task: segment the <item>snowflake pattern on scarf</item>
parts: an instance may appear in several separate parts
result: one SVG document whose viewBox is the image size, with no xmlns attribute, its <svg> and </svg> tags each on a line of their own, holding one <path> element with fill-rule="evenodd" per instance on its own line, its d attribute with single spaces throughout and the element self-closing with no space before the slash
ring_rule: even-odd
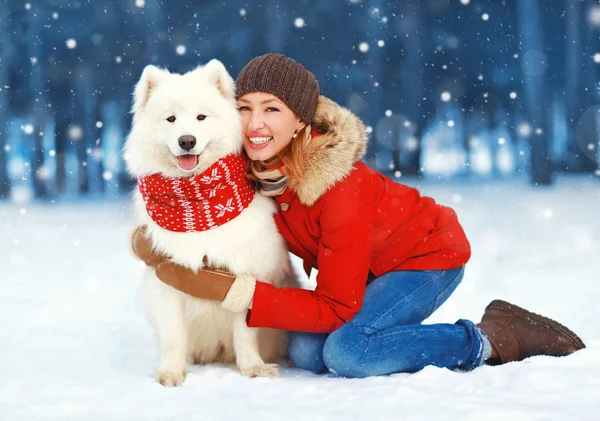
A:
<svg viewBox="0 0 600 421">
<path fill-rule="evenodd" d="M 176 232 L 197 232 L 215 228 L 237 217 L 242 211 L 248 207 L 255 195 L 255 191 L 250 181 L 246 177 L 246 170 L 244 158 L 239 155 L 229 155 L 218 161 L 202 173 L 192 177 L 176 178 L 169 178 L 156 174 L 138 178 L 138 187 L 144 199 L 147 212 L 154 222 L 165 229 Z"/>
</svg>

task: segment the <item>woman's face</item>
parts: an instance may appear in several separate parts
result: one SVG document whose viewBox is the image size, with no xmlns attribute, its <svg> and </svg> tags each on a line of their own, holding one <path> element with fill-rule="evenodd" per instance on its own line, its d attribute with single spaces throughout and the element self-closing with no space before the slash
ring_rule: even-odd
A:
<svg viewBox="0 0 600 421">
<path fill-rule="evenodd" d="M 284 149 L 291 142 L 293 134 L 304 126 L 299 117 L 284 103 L 274 95 L 262 92 L 253 92 L 240 97 L 236 103 L 241 115 L 243 135 L 243 145 L 250 159 L 257 161 L 264 161 L 268 160 Z"/>
</svg>

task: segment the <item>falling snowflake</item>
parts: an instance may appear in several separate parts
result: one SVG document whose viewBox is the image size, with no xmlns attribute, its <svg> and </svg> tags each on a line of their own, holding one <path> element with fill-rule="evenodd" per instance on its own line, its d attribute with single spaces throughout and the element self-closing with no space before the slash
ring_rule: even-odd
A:
<svg viewBox="0 0 600 421">
<path fill-rule="evenodd" d="M 489 15 L 488 13 L 484 13 L 482 16 L 482 18 L 484 21 L 488 21 L 490 16 Z"/>
<path fill-rule="evenodd" d="M 461 4 L 466 5 L 468 5 L 470 2 L 470 0 L 460 0 Z"/>
<path fill-rule="evenodd" d="M 103 41 L 103 35 L 97 33 L 92 35 L 91 40 L 94 45 L 101 45 Z"/>
<path fill-rule="evenodd" d="M 452 201 L 457 204 L 463 202 L 463 198 L 461 194 L 455 193 L 452 197 Z"/>
<path fill-rule="evenodd" d="M 598 27 L 600 26 L 600 6 L 596 5 L 589 8 L 587 17 L 589 24 L 593 26 Z"/>
<path fill-rule="evenodd" d="M 515 92 L 511 92 L 509 95 L 511 99 L 516 99 L 517 97 L 517 93 Z"/>
<path fill-rule="evenodd" d="M 364 53 L 368 52 L 369 48 L 369 44 L 367 42 L 363 42 L 359 44 L 359 51 L 363 53 Z"/>
<path fill-rule="evenodd" d="M 66 44 L 67 48 L 72 49 L 74 49 L 76 47 L 77 43 L 75 39 L 71 38 L 66 40 Z"/>
<path fill-rule="evenodd" d="M 239 12 L 240 16 L 246 16 L 247 13 L 246 9 L 242 8 Z"/>
<path fill-rule="evenodd" d="M 72 140 L 80 140 L 83 136 L 83 130 L 81 126 L 77 125 L 70 126 L 67 132 L 67 136 Z"/>
<path fill-rule="evenodd" d="M 377 43 L 377 44 L 379 47 L 383 47 L 385 44 L 384 40 L 379 40 Z"/>
<path fill-rule="evenodd" d="M 108 171 L 104 171 L 103 175 L 103 179 L 107 181 L 111 180 L 113 178 L 113 174 L 112 172 L 107 170 Z"/>
<path fill-rule="evenodd" d="M 305 26 L 305 22 L 303 18 L 299 17 L 295 19 L 294 23 L 295 27 L 300 28 L 304 27 Z"/>
<path fill-rule="evenodd" d="M 459 39 L 456 37 L 449 37 L 446 42 L 449 48 L 454 49 L 456 49 L 459 45 Z"/>
<path fill-rule="evenodd" d="M 52 18 L 55 20 L 57 20 L 59 16 L 60 15 L 56 12 L 52 13 Z"/>
<path fill-rule="evenodd" d="M 96 123 L 96 127 L 98 128 L 102 128 L 103 126 L 103 122 L 101 121 L 97 121 Z"/>
<path fill-rule="evenodd" d="M 145 0 L 136 0 L 135 5 L 139 8 L 143 8 L 145 5 Z"/>
<path fill-rule="evenodd" d="M 453 128 L 455 126 L 455 122 L 453 120 L 449 120 L 447 123 L 448 127 Z"/>
<path fill-rule="evenodd" d="M 412 136 L 405 140 L 405 148 L 409 151 L 415 151 L 417 150 L 419 146 L 419 142 L 417 138 L 418 137 Z"/>
<path fill-rule="evenodd" d="M 503 145 L 506 143 L 506 139 L 504 137 L 500 137 L 498 140 L 498 144 Z"/>
<path fill-rule="evenodd" d="M 122 61 L 122 57 L 120 56 L 116 56 L 115 58 L 115 62 L 117 63 L 121 63 Z"/>
<path fill-rule="evenodd" d="M 176 48 L 176 53 L 179 55 L 184 55 L 186 52 L 186 47 L 183 45 L 178 45 Z"/>
<path fill-rule="evenodd" d="M 387 117 L 391 117 L 392 115 L 392 111 L 388 109 L 388 110 L 385 111 L 385 114 Z"/>
<path fill-rule="evenodd" d="M 21 127 L 21 128 L 25 134 L 29 135 L 33 133 L 34 129 L 33 125 L 29 124 L 27 124 Z"/>
<path fill-rule="evenodd" d="M 446 91 L 445 91 L 441 93 L 441 97 L 442 101 L 447 102 L 451 100 L 451 98 L 452 98 L 450 93 Z"/>
<path fill-rule="evenodd" d="M 594 53 L 593 59 L 595 63 L 600 63 L 600 53 L 596 53 L 595 55 Z"/>
</svg>

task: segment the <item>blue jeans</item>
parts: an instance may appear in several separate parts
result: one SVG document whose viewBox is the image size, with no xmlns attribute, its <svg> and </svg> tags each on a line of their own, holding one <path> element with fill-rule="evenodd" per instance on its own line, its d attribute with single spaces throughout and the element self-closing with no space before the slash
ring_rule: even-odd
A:
<svg viewBox="0 0 600 421">
<path fill-rule="evenodd" d="M 422 321 L 433 313 L 451 294 L 463 278 L 464 267 L 450 270 L 422 271 L 397 271 L 387 273 L 375 279 L 367 286 L 362 307 L 352 320 L 329 334 L 292 332 L 289 350 L 291 360 L 295 367 L 316 372 L 329 371 L 344 377 L 364 377 L 400 373 L 416 372 L 429 365 L 468 371 L 483 364 L 484 340 L 473 322 L 461 319 L 454 324 L 442 324 L 422 325 Z"/>
</svg>

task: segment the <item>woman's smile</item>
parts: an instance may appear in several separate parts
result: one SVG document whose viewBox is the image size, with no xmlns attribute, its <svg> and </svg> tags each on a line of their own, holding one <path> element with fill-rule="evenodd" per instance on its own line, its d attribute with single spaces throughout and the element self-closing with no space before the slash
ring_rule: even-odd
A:
<svg viewBox="0 0 600 421">
<path fill-rule="evenodd" d="M 271 136 L 248 136 L 249 143 L 249 147 L 253 148 L 254 149 L 261 149 L 267 146 L 267 144 L 274 138 Z"/>
</svg>

